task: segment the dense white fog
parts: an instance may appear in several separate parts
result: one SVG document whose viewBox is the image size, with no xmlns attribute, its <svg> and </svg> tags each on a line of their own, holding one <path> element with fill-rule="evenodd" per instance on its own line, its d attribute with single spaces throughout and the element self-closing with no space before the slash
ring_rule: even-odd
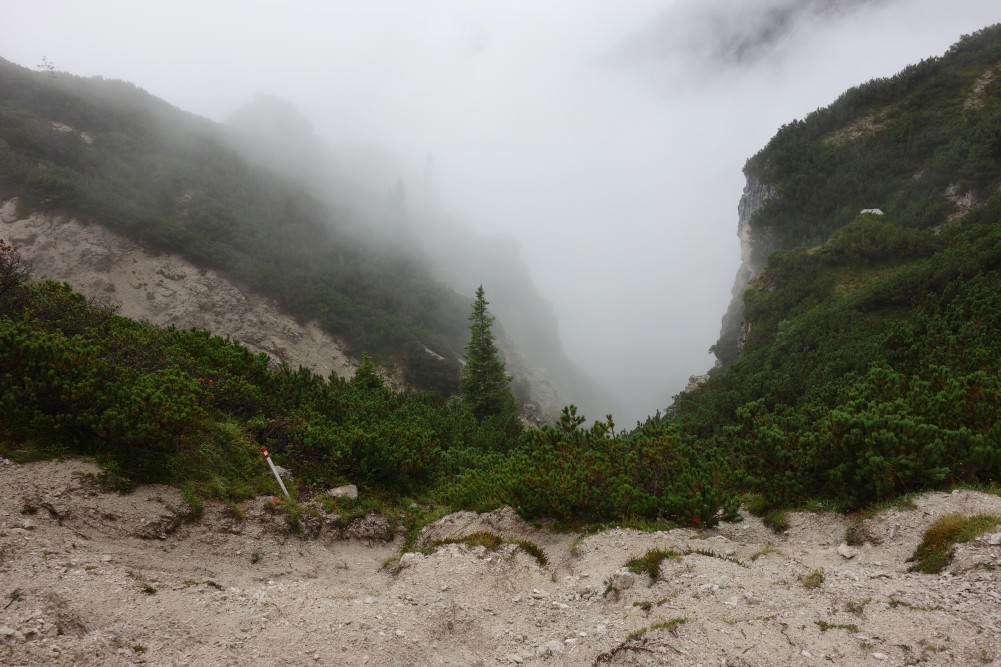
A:
<svg viewBox="0 0 1001 667">
<path fill-rule="evenodd" d="M 452 215 L 484 234 L 515 237 L 539 290 L 552 302 L 568 355 L 625 407 L 617 422 L 627 424 L 666 406 L 691 375 L 705 372 L 714 361 L 706 350 L 715 342 L 739 261 L 736 209 L 743 185 L 742 166 L 784 124 L 834 100 L 844 89 L 945 51 L 959 36 L 1001 20 L 997 0 L 629 0 L 514 0 L 503 2 L 372 0 L 313 2 L 174 2 L 6 0 L 0 30 L 0 56 L 31 68 L 50 61 L 58 71 L 128 80 L 182 108 L 220 121 L 260 92 L 281 96 L 299 108 L 335 152 L 345 146 L 380 145 L 419 171 L 432 154 L 439 199 Z M 400 174 L 383 174 L 387 192 Z"/>
</svg>

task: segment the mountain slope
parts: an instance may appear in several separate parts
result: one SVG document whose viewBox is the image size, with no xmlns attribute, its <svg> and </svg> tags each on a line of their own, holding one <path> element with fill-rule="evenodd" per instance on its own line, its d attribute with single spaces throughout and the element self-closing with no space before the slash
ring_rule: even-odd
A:
<svg viewBox="0 0 1001 667">
<path fill-rule="evenodd" d="M 128 84 L 66 75 L 44 76 L 7 63 L 0 63 L 0 189 L 6 198 L 17 194 L 22 210 L 52 209 L 95 221 L 154 250 L 176 252 L 201 267 L 218 271 L 253 291 L 276 300 L 290 313 L 304 320 L 314 319 L 326 330 L 350 342 L 353 357 L 367 351 L 387 366 L 400 365 L 407 383 L 451 393 L 457 385 L 458 359 L 465 337 L 466 300 L 438 282 L 413 260 L 374 246 L 343 231 L 336 217 L 300 188 L 250 164 L 227 146 L 223 131 L 214 124 L 178 110 Z"/>
<path fill-rule="evenodd" d="M 778 502 L 795 502 L 816 495 L 854 506 L 921 487 L 996 479 L 1001 470 L 1001 345 L 994 334 L 1001 328 L 1001 85 L 993 76 L 1001 65 L 1001 25 L 961 39 L 944 57 L 926 60 L 894 76 L 851 89 L 832 105 L 783 127 L 767 147 L 747 162 L 748 187 L 742 202 L 746 261 L 740 276 L 754 276 L 737 293 L 714 351 L 726 367 L 698 389 L 679 396 L 673 411 L 686 433 L 727 443 L 747 485 Z"/>
<path fill-rule="evenodd" d="M 29 259 L 34 275 L 69 283 L 78 291 L 115 306 L 117 314 L 137 320 L 145 320 L 159 326 L 198 327 L 237 339 L 254 352 L 265 352 L 275 364 L 286 364 L 293 368 L 303 366 L 323 377 L 349 377 L 358 365 L 347 357 L 342 346 L 313 323 L 301 324 L 281 311 L 274 302 L 240 289 L 216 272 L 200 268 L 172 254 L 151 254 L 138 245 L 99 225 L 84 225 L 74 220 L 37 213 L 19 221 L 13 199 L 0 208 L 0 237 Z"/>
</svg>

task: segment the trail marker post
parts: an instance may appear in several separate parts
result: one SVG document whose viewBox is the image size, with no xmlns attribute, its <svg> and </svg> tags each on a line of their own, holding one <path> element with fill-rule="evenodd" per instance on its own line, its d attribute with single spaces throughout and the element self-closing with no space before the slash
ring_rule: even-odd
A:
<svg viewBox="0 0 1001 667">
<path fill-rule="evenodd" d="M 270 468 L 286 497 L 290 499 L 290 496 L 272 460 L 271 459 L 266 447 L 262 447 L 261 450 Z"/>
</svg>

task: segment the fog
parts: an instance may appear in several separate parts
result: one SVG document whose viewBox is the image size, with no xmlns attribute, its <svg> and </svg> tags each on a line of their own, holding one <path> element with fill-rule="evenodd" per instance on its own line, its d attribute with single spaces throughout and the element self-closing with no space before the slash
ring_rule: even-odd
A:
<svg viewBox="0 0 1001 667">
<path fill-rule="evenodd" d="M 960 36 L 1001 20 L 997 0 L 629 0 L 512 0 L 504 2 L 373 0 L 314 2 L 175 2 L 6 0 L 0 32 L 0 56 L 34 69 L 45 59 L 59 71 L 127 80 L 182 108 L 220 121 L 260 92 L 278 96 L 295 104 L 332 148 L 376 144 L 418 167 L 432 154 L 439 202 L 452 216 L 484 234 L 513 236 L 540 292 L 553 304 L 567 354 L 625 407 L 617 421 L 624 425 L 664 408 L 692 374 L 706 373 L 739 262 L 736 207 L 741 193 L 743 162 L 763 146 L 781 125 L 829 103 L 849 87 L 945 51 Z"/>
</svg>

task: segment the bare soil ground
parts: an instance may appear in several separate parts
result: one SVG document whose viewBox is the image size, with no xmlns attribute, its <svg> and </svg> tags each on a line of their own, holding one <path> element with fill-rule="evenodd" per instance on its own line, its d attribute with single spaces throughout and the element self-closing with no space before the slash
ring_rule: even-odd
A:
<svg viewBox="0 0 1001 667">
<path fill-rule="evenodd" d="M 162 326 L 172 325 L 182 329 L 196 327 L 238 340 L 255 352 L 265 352 L 276 362 L 283 362 L 295 368 L 301 365 L 325 377 L 335 374 L 341 377 L 349 377 L 358 365 L 344 353 L 345 346 L 324 332 L 315 322 L 301 323 L 280 310 L 274 302 L 244 289 L 212 270 L 202 269 L 175 255 L 153 253 L 97 224 L 85 225 L 74 219 L 39 213 L 20 219 L 16 213 L 16 199 L 0 204 L 0 235 L 32 265 L 32 277 L 66 282 L 82 295 L 116 307 L 120 315 Z"/>
<path fill-rule="evenodd" d="M 282 515 L 269 511 L 270 497 L 244 502 L 240 519 L 225 505 L 207 502 L 201 520 L 178 522 L 186 504 L 173 488 L 146 486 L 124 496 L 101 489 L 95 478 L 100 469 L 84 459 L 19 465 L 0 459 L 0 665 L 367 665 L 371 666 L 576 665 L 1001 665 L 1001 547 L 996 532 L 959 546 L 951 567 L 942 575 L 909 574 L 907 560 L 927 527 L 943 513 L 1001 513 L 1001 497 L 966 491 L 922 496 L 913 506 L 890 509 L 865 522 L 871 541 L 850 551 L 842 545 L 849 520 L 829 513 L 792 514 L 790 529 L 777 535 L 752 517 L 710 530 L 681 529 L 652 533 L 615 529 L 587 536 L 554 532 L 522 522 L 510 509 L 486 515 L 455 513 L 426 528 L 418 545 L 483 530 L 536 542 L 550 559 L 545 567 L 513 544 L 493 551 L 457 544 L 401 555 L 401 538 L 386 542 L 335 538 L 336 532 L 325 528 L 315 540 L 291 534 Z M 657 547 L 687 554 L 665 562 L 657 581 L 623 571 L 623 564 Z M 824 580 L 815 589 L 804 586 L 803 579 L 820 571 Z"/>
</svg>

